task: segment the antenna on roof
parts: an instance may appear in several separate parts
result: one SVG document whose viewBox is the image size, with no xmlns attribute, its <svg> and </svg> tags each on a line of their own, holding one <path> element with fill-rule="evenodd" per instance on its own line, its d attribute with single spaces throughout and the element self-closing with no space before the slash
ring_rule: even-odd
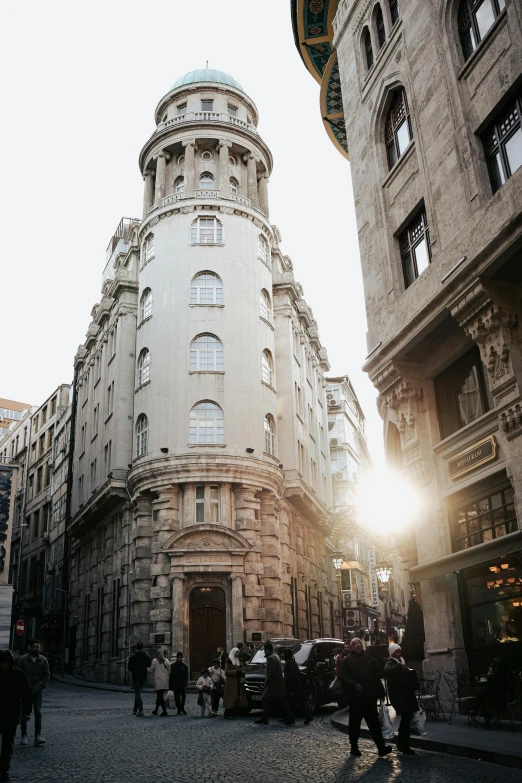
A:
<svg viewBox="0 0 522 783">
<path fill-rule="evenodd" d="M 206 64 L 206 69 L 208 69 L 209 62 L 207 59 Z"/>
</svg>

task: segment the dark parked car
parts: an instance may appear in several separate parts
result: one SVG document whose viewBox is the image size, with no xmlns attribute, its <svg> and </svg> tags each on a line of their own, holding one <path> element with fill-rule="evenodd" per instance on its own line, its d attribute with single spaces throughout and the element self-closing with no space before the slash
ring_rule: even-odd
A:
<svg viewBox="0 0 522 783">
<path fill-rule="evenodd" d="M 275 651 L 283 662 L 283 650 L 287 647 L 291 649 L 299 667 L 308 707 L 313 710 L 318 706 L 330 703 L 336 700 L 330 691 L 329 687 L 335 676 L 335 659 L 343 647 L 343 640 L 329 638 L 301 641 L 294 639 L 278 639 L 271 639 Z M 260 647 L 245 668 L 245 686 L 250 709 L 261 708 L 262 695 L 265 685 L 266 668 L 264 649 Z"/>
</svg>

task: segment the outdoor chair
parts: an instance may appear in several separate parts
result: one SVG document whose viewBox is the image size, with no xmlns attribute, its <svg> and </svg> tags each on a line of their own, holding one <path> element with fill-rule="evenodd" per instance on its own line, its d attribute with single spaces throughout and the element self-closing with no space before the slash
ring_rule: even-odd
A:
<svg viewBox="0 0 522 783">
<path fill-rule="evenodd" d="M 444 679 L 450 691 L 452 702 L 451 710 L 448 723 L 451 725 L 453 715 L 456 714 L 456 707 L 464 706 L 468 708 L 468 724 L 476 726 L 478 717 L 474 709 L 477 697 L 473 690 L 470 680 L 469 673 L 465 671 L 444 672 Z"/>
<path fill-rule="evenodd" d="M 492 705 L 486 695 L 486 702 L 490 720 L 493 725 L 501 726 L 501 712 L 505 711 L 508 715 L 512 732 L 515 728 L 513 712 L 518 708 L 520 710 L 518 702 L 518 683 L 519 677 L 516 672 L 509 672 L 507 679 L 507 689 L 505 699 L 501 705 Z"/>
<path fill-rule="evenodd" d="M 441 674 L 438 670 L 427 675 L 419 680 L 419 690 L 417 694 L 417 701 L 420 707 L 425 710 L 426 716 L 436 720 L 441 713 L 445 721 L 446 717 L 440 702 L 439 693 Z"/>
</svg>

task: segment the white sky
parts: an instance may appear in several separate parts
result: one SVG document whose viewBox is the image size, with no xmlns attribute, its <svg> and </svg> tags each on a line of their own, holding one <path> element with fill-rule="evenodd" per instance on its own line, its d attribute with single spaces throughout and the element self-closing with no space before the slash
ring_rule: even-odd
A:
<svg viewBox="0 0 522 783">
<path fill-rule="evenodd" d="M 1 213 L 4 218 L 1 297 L 3 345 L 0 396 L 40 405 L 58 384 L 72 381 L 74 353 L 84 337 L 93 304 L 99 301 L 106 246 L 122 215 L 141 218 L 143 185 L 138 166 L 139 151 L 154 129 L 153 114 L 156 104 L 180 75 L 206 64 L 234 75 L 255 102 L 260 114 L 259 131 L 274 155 L 274 170 L 269 187 L 271 218 L 283 234 L 282 250 L 292 258 L 296 276 L 318 323 L 322 344 L 327 347 L 333 374 L 349 374 L 365 412 L 371 452 L 377 463 L 382 459 L 381 423 L 375 405 L 376 391 L 360 369 L 366 355 L 366 321 L 349 164 L 336 151 L 323 129 L 319 108 L 319 86 L 307 72 L 294 45 L 288 0 L 198 0 L 192 3 L 151 1 L 92 0 L 87 4 L 27 0 L 3 5 L 4 40 L 1 54 L 3 120 L 0 132 L 4 151 Z"/>
</svg>

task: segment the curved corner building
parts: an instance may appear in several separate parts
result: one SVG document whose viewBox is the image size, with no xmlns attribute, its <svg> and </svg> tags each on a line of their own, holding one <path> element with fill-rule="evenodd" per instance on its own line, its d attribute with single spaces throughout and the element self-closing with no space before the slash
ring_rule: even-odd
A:
<svg viewBox="0 0 522 783">
<path fill-rule="evenodd" d="M 256 642 L 275 636 L 299 637 L 340 636 L 340 614 L 330 546 L 320 522 L 331 501 L 324 371 L 329 367 L 313 315 L 292 272 L 292 262 L 279 251 L 280 234 L 269 222 L 268 182 L 272 169 L 272 154 L 258 133 L 257 107 L 236 80 L 220 71 L 205 69 L 185 74 L 160 101 L 155 112 L 155 130 L 140 152 L 139 162 L 145 185 L 142 220 L 123 219 L 109 246 L 101 302 L 93 308 L 93 321 L 75 360 L 78 380 L 70 590 L 75 621 L 70 630 L 69 647 L 75 650 L 75 666 L 94 679 L 123 680 L 125 656 L 138 639 L 174 653 L 183 649 L 194 674 L 212 661 L 217 645 L 230 649 L 237 641 Z"/>
</svg>

